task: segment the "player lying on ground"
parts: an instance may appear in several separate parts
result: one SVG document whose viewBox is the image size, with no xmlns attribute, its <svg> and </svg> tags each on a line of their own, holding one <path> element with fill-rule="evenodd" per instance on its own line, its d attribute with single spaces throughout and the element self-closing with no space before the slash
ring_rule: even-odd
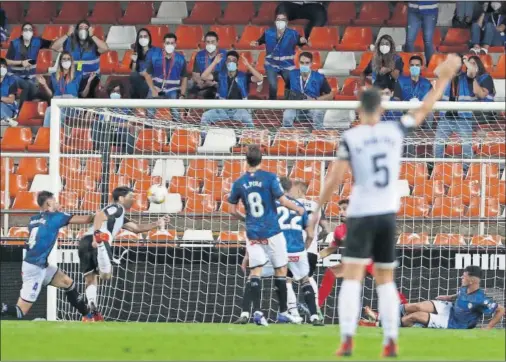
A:
<svg viewBox="0 0 506 362">
<path fill-rule="evenodd" d="M 93 220 L 93 216 L 89 215 L 79 216 L 61 212 L 53 194 L 47 191 L 40 191 L 37 196 L 37 202 L 41 210 L 39 214 L 31 217 L 28 225 L 29 233 L 29 239 L 25 247 L 26 253 L 22 265 L 22 286 L 19 298 L 16 305 L 10 305 L 2 304 L 1 315 L 22 319 L 29 311 L 39 296 L 42 286 L 49 285 L 64 289 L 68 302 L 83 315 L 88 314 L 88 308 L 83 298 L 80 298 L 74 282 L 71 278 L 56 266 L 48 264 L 48 257 L 56 242 L 59 229 L 69 224 L 90 224 Z"/>
<path fill-rule="evenodd" d="M 113 203 L 109 205 L 97 213 L 94 219 L 93 225 L 86 233 L 79 243 L 79 254 L 81 270 L 83 272 L 86 289 L 85 293 L 90 311 L 83 319 L 83 321 L 103 321 L 103 317 L 98 309 L 97 289 L 98 281 L 98 277 L 103 280 L 109 280 L 112 275 L 112 250 L 111 245 L 118 232 L 123 228 L 135 233 L 141 233 L 149 231 L 163 225 L 170 220 L 168 216 L 161 218 L 153 223 L 140 225 L 129 220 L 125 217 L 126 211 L 130 209 L 134 201 L 134 196 L 133 191 L 128 187 L 122 186 L 114 189 L 112 193 Z"/>
<path fill-rule="evenodd" d="M 347 231 L 346 224 L 346 211 L 349 203 L 347 199 L 343 199 L 338 202 L 339 208 L 339 216 L 341 223 L 335 228 L 332 243 L 331 241 L 330 246 L 320 251 L 319 256 L 321 258 L 325 258 L 337 252 L 339 247 L 345 239 Z M 343 277 L 343 264 L 338 264 L 331 267 L 327 268 L 324 274 L 320 288 L 318 293 L 319 297 L 318 303 L 320 308 L 324 305 L 326 299 L 331 293 L 334 287 L 336 279 Z M 373 262 L 371 261 L 366 268 L 366 273 L 372 277 L 374 277 Z M 398 294 L 402 305 L 408 302 L 406 298 L 399 290 Z"/>
<path fill-rule="evenodd" d="M 259 325 L 267 325 L 267 321 L 260 309 L 262 268 L 269 260 L 275 270 L 274 283 L 278 297 L 279 307 L 278 322 L 300 323 L 302 320 L 297 320 L 287 312 L 287 294 L 286 279 L 288 259 L 285 237 L 281 231 L 277 218 L 277 212 L 276 199 L 283 206 L 290 210 L 294 211 L 301 216 L 306 212 L 303 207 L 288 199 L 285 195 L 278 178 L 275 174 L 261 170 L 262 154 L 260 147 L 256 145 L 250 145 L 246 154 L 247 172 L 234 182 L 228 201 L 231 205 L 231 213 L 241 220 L 246 222 L 247 243 L 246 248 L 249 256 L 250 282 L 246 289 L 245 294 L 252 300 L 254 313 L 254 321 Z M 236 206 L 241 199 L 246 209 L 246 216 L 242 215 L 238 210 Z M 245 311 L 240 315 L 249 319 L 249 312 Z"/>
<path fill-rule="evenodd" d="M 504 307 L 494 302 L 491 298 L 487 297 L 484 290 L 480 288 L 481 269 L 477 266 L 467 266 L 461 278 L 461 286 L 456 295 L 440 296 L 435 300 L 403 305 L 400 307 L 401 327 L 409 327 L 420 325 L 429 328 L 456 329 L 470 329 L 475 328 L 483 316 L 493 316 L 489 323 L 484 329 L 490 329 L 494 328 L 496 324 L 500 322 L 505 312 Z M 379 314 L 368 307 L 367 313 L 374 325 L 378 325 L 379 321 Z M 371 323 L 364 322 L 362 325 L 371 325 Z"/>
<path fill-rule="evenodd" d="M 353 347 L 353 340 L 358 322 L 361 302 L 362 281 L 365 275 L 365 267 L 372 257 L 376 283 L 384 336 L 383 356 L 394 358 L 397 354 L 398 324 L 399 315 L 398 310 L 400 304 L 394 280 L 396 232 L 396 214 L 399 208 L 399 198 L 396 187 L 396 181 L 399 176 L 404 137 L 408 132 L 421 124 L 432 109 L 436 101 L 440 99 L 449 84 L 461 66 L 460 56 L 448 55 L 446 61 L 440 65 L 438 82 L 434 88 L 426 97 L 420 108 L 403 116 L 400 121 L 393 121 L 380 122 L 383 114 L 380 91 L 374 88 L 363 92 L 360 98 L 360 105 L 358 111 L 361 124 L 344 132 L 339 145 L 337 162 L 328 175 L 318 203 L 318 210 L 329 201 L 335 190 L 341 183 L 345 173 L 350 167 L 355 181 L 350 198 L 350 202 L 347 212 L 347 224 L 348 230 L 343 258 L 343 282 L 340 290 L 338 303 L 341 337 L 341 347 L 337 353 L 340 356 L 351 356 Z"/>
</svg>

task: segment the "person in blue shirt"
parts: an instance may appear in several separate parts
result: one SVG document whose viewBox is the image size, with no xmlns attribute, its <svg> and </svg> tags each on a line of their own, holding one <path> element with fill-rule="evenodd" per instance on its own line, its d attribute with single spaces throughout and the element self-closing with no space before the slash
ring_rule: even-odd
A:
<svg viewBox="0 0 506 362">
<path fill-rule="evenodd" d="M 471 31 L 471 42 L 472 46 L 470 52 L 477 54 L 488 54 L 489 46 L 500 46 L 506 43 L 506 7 L 502 2 L 497 1 L 489 3 L 487 8 L 483 11 L 475 23 L 472 24 Z"/>
<path fill-rule="evenodd" d="M 231 205 L 231 214 L 244 221 L 246 225 L 247 245 L 246 249 L 249 256 L 250 280 L 248 295 L 253 304 L 254 314 L 253 318 L 256 324 L 266 326 L 267 322 L 260 308 L 261 282 L 262 268 L 269 260 L 275 270 L 274 282 L 278 296 L 279 308 L 278 320 L 282 322 L 294 322 L 295 320 L 287 311 L 287 292 L 286 281 L 288 258 L 286 246 L 286 240 L 280 228 L 277 217 L 277 209 L 276 200 L 279 200 L 280 205 L 297 212 L 301 216 L 305 214 L 305 209 L 287 198 L 278 178 L 275 174 L 261 170 L 262 152 L 258 145 L 250 145 L 246 154 L 247 172 L 234 182 L 228 200 Z M 246 211 L 246 215 L 242 215 L 237 208 L 239 201 L 243 201 Z M 249 318 L 249 312 L 244 311 L 241 317 Z"/>
<path fill-rule="evenodd" d="M 58 211 L 59 207 L 52 192 L 42 191 L 37 194 L 37 202 L 41 209 L 40 213 L 31 217 L 28 225 L 29 237 L 25 247 L 26 251 L 22 265 L 22 277 L 23 283 L 17 305 L 9 305 L 2 303 L 1 316 L 22 319 L 27 314 L 38 297 L 43 286 L 48 285 L 64 289 L 68 302 L 84 316 L 88 313 L 88 308 L 83 298 L 79 296 L 76 285 L 72 279 L 55 265 L 48 265 L 48 258 L 57 240 L 59 229 L 69 224 L 88 224 L 92 222 L 94 216 L 88 215 L 78 216 Z"/>
<path fill-rule="evenodd" d="M 504 314 L 504 307 L 496 303 L 492 298 L 488 297 L 480 286 L 481 272 L 481 268 L 477 266 L 467 266 L 461 278 L 461 285 L 456 294 L 436 297 L 436 300 L 410 304 L 401 305 L 401 325 L 405 327 L 410 327 L 416 324 L 420 324 L 429 328 L 456 329 L 471 329 L 476 327 L 482 320 L 483 316 L 493 316 L 485 328 L 490 329 L 494 328 L 496 324 L 500 322 Z"/>
<path fill-rule="evenodd" d="M 227 73 L 221 73 L 215 72 L 216 67 L 222 62 L 222 55 L 218 54 L 212 63 L 201 75 L 201 79 L 209 81 L 216 81 L 218 84 L 218 93 L 219 99 L 244 100 L 248 98 L 250 81 L 261 85 L 263 81 L 263 77 L 248 61 L 244 55 L 240 58 L 247 68 L 248 73 L 243 72 L 238 70 L 239 55 L 238 52 L 233 50 L 226 53 L 226 63 Z M 219 121 L 237 121 L 242 122 L 245 127 L 254 127 L 252 116 L 250 111 L 246 109 L 212 109 L 207 111 L 202 115 L 201 124 L 208 125 L 213 124 Z"/>
<path fill-rule="evenodd" d="M 405 50 L 407 52 L 414 52 L 414 44 L 419 30 L 422 29 L 422 33 L 423 37 L 425 56 L 428 65 L 432 56 L 435 51 L 435 48 L 433 42 L 433 35 L 436 27 L 439 9 L 439 1 L 412 1 L 408 3 L 408 14 Z"/>
<path fill-rule="evenodd" d="M 15 96 L 17 92 L 17 83 L 15 77 L 8 74 L 7 62 L 5 58 L 0 58 L 0 92 L 1 97 L 0 108 L 0 120 L 10 121 L 9 123 L 13 122 L 12 118 L 17 114 L 18 108 Z M 17 122 L 15 122 L 11 125 L 17 125 Z"/>
<path fill-rule="evenodd" d="M 131 72 L 129 77 L 131 98 L 136 99 L 143 99 L 147 98 L 149 88 L 144 77 L 140 73 L 146 69 L 146 61 L 153 49 L 151 33 L 147 28 L 141 28 L 138 32 L 136 41 L 133 47 L 133 51 L 131 58 L 130 68 Z"/>
<path fill-rule="evenodd" d="M 298 99 L 311 100 L 333 100 L 334 94 L 324 75 L 315 70 L 311 69 L 313 59 L 313 55 L 309 52 L 302 52 L 299 56 L 300 69 L 291 70 L 289 75 L 290 79 L 290 84 L 288 98 L 292 100 Z M 286 109 L 283 114 L 283 127 L 293 127 L 294 121 L 309 121 L 315 129 L 323 129 L 324 125 L 324 120 L 325 110 L 302 110 Z"/>
</svg>

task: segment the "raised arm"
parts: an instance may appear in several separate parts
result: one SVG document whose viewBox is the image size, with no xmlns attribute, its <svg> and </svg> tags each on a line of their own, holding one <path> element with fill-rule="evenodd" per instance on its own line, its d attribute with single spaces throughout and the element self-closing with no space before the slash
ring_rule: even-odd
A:
<svg viewBox="0 0 506 362">
<path fill-rule="evenodd" d="M 94 219 L 94 215 L 75 215 L 70 219 L 69 224 L 88 224 L 92 223 Z"/>
<path fill-rule="evenodd" d="M 54 41 L 51 47 L 52 50 L 59 52 L 63 51 L 63 46 L 66 40 L 74 33 L 75 29 L 76 28 L 72 25 L 70 25 L 68 30 L 67 33 Z"/>
<path fill-rule="evenodd" d="M 218 53 L 211 64 L 207 67 L 200 77 L 201 77 L 201 79 L 205 81 L 206 80 L 210 81 L 214 80 L 213 77 L 212 73 L 213 73 L 216 67 L 220 62 L 222 58 L 222 54 L 220 53 Z"/>
<path fill-rule="evenodd" d="M 170 221 L 170 216 L 166 216 L 161 218 L 155 222 L 147 224 L 139 224 L 132 222 L 128 222 L 123 225 L 123 228 L 132 232 L 137 233 L 141 233 L 149 231 L 158 227 L 163 226 L 168 222 Z"/>
<path fill-rule="evenodd" d="M 452 295 L 438 296 L 437 295 L 436 300 L 438 300 L 450 302 L 452 302 L 456 300 L 457 296 L 457 294 Z"/>
<path fill-rule="evenodd" d="M 94 27 L 90 27 L 89 30 L 89 34 L 93 42 L 96 44 L 98 52 L 101 54 L 106 52 L 109 51 L 109 48 L 106 42 L 100 39 L 95 35 L 94 34 Z"/>
<path fill-rule="evenodd" d="M 241 221 L 245 221 L 245 215 L 239 212 L 239 210 L 236 204 L 229 204 L 231 205 L 230 210 L 231 210 L 230 213 L 234 216 Z"/>
<path fill-rule="evenodd" d="M 261 82 L 263 81 L 263 77 L 261 73 L 254 67 L 251 65 L 247 59 L 244 54 L 241 54 L 241 59 L 242 61 L 245 65 L 248 70 L 252 75 L 251 81 L 257 83 Z"/>
<path fill-rule="evenodd" d="M 284 195 L 278 199 L 281 205 L 291 210 L 296 212 L 300 215 L 303 215 L 305 211 L 305 209 L 301 206 L 299 206 L 294 202 L 289 199 Z"/>
</svg>

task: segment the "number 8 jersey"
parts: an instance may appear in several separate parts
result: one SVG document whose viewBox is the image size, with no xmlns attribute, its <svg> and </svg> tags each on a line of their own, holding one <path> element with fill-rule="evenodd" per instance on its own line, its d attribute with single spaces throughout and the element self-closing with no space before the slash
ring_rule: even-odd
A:
<svg viewBox="0 0 506 362">
<path fill-rule="evenodd" d="M 400 199 L 397 190 L 397 181 L 399 176 L 403 145 L 403 139 L 414 123 L 412 116 L 406 115 L 398 122 L 382 122 L 372 125 L 360 125 L 344 132 L 338 150 L 338 159 L 350 161 L 354 182 L 347 211 L 347 217 L 361 217 L 397 213 Z"/>
<path fill-rule="evenodd" d="M 275 174 L 261 170 L 254 172 L 248 172 L 235 181 L 232 187 L 228 202 L 232 204 L 237 204 L 241 199 L 246 209 L 246 231 L 248 239 L 253 240 L 260 240 L 269 238 L 281 232 L 278 222 L 276 200 L 284 195 L 284 190 L 280 184 L 279 179 Z"/>
</svg>

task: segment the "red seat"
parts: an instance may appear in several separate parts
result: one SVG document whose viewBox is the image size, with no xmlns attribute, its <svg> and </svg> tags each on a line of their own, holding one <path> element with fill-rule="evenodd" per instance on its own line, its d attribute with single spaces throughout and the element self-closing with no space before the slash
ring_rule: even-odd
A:
<svg viewBox="0 0 506 362">
<path fill-rule="evenodd" d="M 196 26 L 186 25 L 179 25 L 176 31 L 176 35 L 178 39 L 178 45 L 177 43 L 179 49 L 194 49 L 198 47 L 200 43 L 203 39 L 203 31 L 202 26 L 194 25 Z"/>
<path fill-rule="evenodd" d="M 427 203 L 432 204 L 434 199 L 438 197 L 444 196 L 445 192 L 444 182 L 440 180 L 422 180 L 418 182 L 415 182 L 412 195 L 419 197 L 424 197 Z"/>
<path fill-rule="evenodd" d="M 336 95 L 334 99 L 339 100 L 356 100 L 357 98 L 356 91 L 358 90 L 359 84 L 359 79 L 357 78 L 346 78 L 343 84 L 343 86 L 340 93 Z"/>
<path fill-rule="evenodd" d="M 198 159 L 192 159 L 189 163 L 187 171 L 187 177 L 194 177 L 202 181 L 207 180 L 213 180 L 218 173 L 218 163 L 216 160 Z"/>
<path fill-rule="evenodd" d="M 360 58 L 360 62 L 356 69 L 352 70 L 350 73 L 351 75 L 358 76 L 362 74 L 371 61 L 374 55 L 374 52 L 363 52 Z"/>
<path fill-rule="evenodd" d="M 356 17 L 356 10 L 354 2 L 339 2 L 330 2 L 327 12 L 328 24 L 331 25 L 347 25 L 352 24 Z"/>
<path fill-rule="evenodd" d="M 262 169 L 266 171 L 274 173 L 279 176 L 287 176 L 287 161 L 285 160 L 264 160 L 261 165 Z"/>
<path fill-rule="evenodd" d="M 86 175 L 79 175 L 79 177 L 69 177 L 65 179 L 65 190 L 73 192 L 77 194 L 80 198 L 84 197 L 87 193 L 96 191 L 96 183 L 92 176 Z M 112 192 L 112 190 L 109 191 Z"/>
<path fill-rule="evenodd" d="M 240 177 L 243 172 L 244 174 L 244 165 L 243 161 L 239 160 L 225 160 L 223 164 L 223 168 L 222 175 L 225 178 L 230 178 L 233 180 L 235 180 Z"/>
<path fill-rule="evenodd" d="M 462 180 L 463 178 L 463 164 L 459 163 L 439 162 L 441 163 L 435 163 L 433 171 L 430 179 L 437 180 L 442 180 L 445 185 L 450 185 Z"/>
<path fill-rule="evenodd" d="M 261 3 L 258 12 L 257 16 L 252 19 L 251 23 L 257 25 L 273 25 L 275 18 L 275 12 L 278 2 L 266 1 Z"/>
<path fill-rule="evenodd" d="M 175 176 L 171 178 L 169 189 L 169 193 L 177 193 L 181 195 L 181 198 L 185 199 L 192 195 L 198 193 L 200 188 L 200 184 L 197 178 L 184 176 Z"/>
<path fill-rule="evenodd" d="M 496 197 L 486 197 L 485 200 L 485 209 L 482 217 L 492 218 L 490 217 L 499 217 L 501 209 L 499 199 Z M 468 217 L 481 217 L 481 197 L 474 197 L 470 199 L 470 204 L 466 216 Z"/>
<path fill-rule="evenodd" d="M 460 218 L 464 216 L 465 209 L 465 205 L 461 197 L 452 197 L 445 196 L 441 197 L 435 197 L 432 212 L 432 217 L 447 218 Z"/>
<path fill-rule="evenodd" d="M 464 181 L 459 181 L 449 187 L 448 196 L 453 197 L 461 197 L 465 205 L 469 205 L 472 198 L 479 197 L 480 193 L 480 185 L 478 181 L 472 180 L 462 180 Z"/>
<path fill-rule="evenodd" d="M 42 126 L 45 113 L 47 106 L 47 102 L 25 101 L 23 104 L 18 116 L 17 120 L 21 126 Z"/>
<path fill-rule="evenodd" d="M 389 4 L 386 2 L 364 2 L 359 13 L 358 18 L 354 22 L 354 24 L 361 26 L 371 25 L 376 26 L 383 25 L 388 19 L 390 15 Z"/>
<path fill-rule="evenodd" d="M 183 19 L 183 24 L 214 24 L 217 18 L 221 17 L 221 4 L 218 2 L 196 2 L 193 8 L 189 17 Z"/>
<path fill-rule="evenodd" d="M 408 7 L 406 3 L 401 2 L 397 2 L 397 3 L 393 11 L 392 17 L 385 23 L 389 26 L 394 27 L 403 27 L 407 26 L 407 13 Z"/>
<path fill-rule="evenodd" d="M 14 174 L 10 173 L 9 176 L 9 197 L 15 197 L 19 191 L 28 191 L 29 187 L 29 183 L 28 178 L 24 175 Z M 0 178 L 0 191 L 6 191 L 5 173 Z"/>
<path fill-rule="evenodd" d="M 23 20 L 24 6 L 25 3 L 20 1 L 4 1 L 0 2 L 0 7 L 4 10 L 7 15 L 9 24 L 17 24 L 22 23 Z"/>
<path fill-rule="evenodd" d="M 436 246 L 465 246 L 466 244 L 465 240 L 463 236 L 459 234 L 451 234 L 441 233 L 436 235 L 434 242 L 435 247 Z"/>
<path fill-rule="evenodd" d="M 306 182 L 310 182 L 313 178 L 319 180 L 322 170 L 322 161 L 313 161 L 297 160 L 293 166 L 292 170 L 290 174 L 290 178 L 302 180 Z"/>
<path fill-rule="evenodd" d="M 499 180 L 499 164 L 483 163 L 484 164 L 478 163 L 474 163 L 470 165 L 466 175 L 466 180 L 475 180 L 481 182 L 482 178 L 482 173 L 484 170 L 485 181 L 489 181 L 490 179 L 495 180 L 493 179 Z"/>
<path fill-rule="evenodd" d="M 78 151 L 89 151 L 93 149 L 93 142 L 91 134 L 91 129 L 87 128 L 72 128 L 70 136 L 67 140 L 67 142 L 63 149 L 69 151 L 73 150 Z"/>
<path fill-rule="evenodd" d="M 429 240 L 428 233 L 401 233 L 398 238 L 397 243 L 399 245 L 406 245 L 413 246 L 428 245 L 430 244 Z"/>
<path fill-rule="evenodd" d="M 129 1 L 126 8 L 123 16 L 118 21 L 119 24 L 130 25 L 139 25 L 146 24 L 150 23 L 151 19 L 154 14 L 154 9 L 152 1 L 139 1 L 141 2 L 133 1 Z"/>
<path fill-rule="evenodd" d="M 176 239 L 177 232 L 173 229 L 169 230 L 162 230 L 158 229 L 156 230 L 152 230 L 148 232 L 147 240 L 152 241 L 162 242 L 171 241 Z"/>
<path fill-rule="evenodd" d="M 373 42 L 373 37 L 371 28 L 365 27 L 346 27 L 343 37 L 340 44 L 336 45 L 336 50 L 341 51 L 366 51 Z"/>
<path fill-rule="evenodd" d="M 217 19 L 217 23 L 227 25 L 248 24 L 254 16 L 255 10 L 253 2 L 248 2 L 243 1 L 239 2 L 228 2 L 228 3 L 223 16 Z"/>
<path fill-rule="evenodd" d="M 37 57 L 36 72 L 38 74 L 44 74 L 48 72 L 49 67 L 51 67 L 53 62 L 52 54 L 53 56 L 53 54 L 51 49 L 40 49 Z"/>
<path fill-rule="evenodd" d="M 38 204 L 37 203 L 37 193 L 35 192 L 23 191 L 19 191 L 17 194 L 13 204 L 12 207 L 13 210 L 38 210 L 39 208 Z"/>
<path fill-rule="evenodd" d="M 39 152 L 43 153 L 45 152 L 49 152 L 50 148 L 50 131 L 49 127 L 40 127 L 38 130 L 33 144 L 27 146 L 27 150 L 30 152 Z"/>
<path fill-rule="evenodd" d="M 205 179 L 203 187 L 203 193 L 211 195 L 215 201 L 222 201 L 226 195 L 230 193 L 232 185 L 232 180 L 229 178 L 216 177 L 212 179 Z"/>
<path fill-rule="evenodd" d="M 22 32 L 21 25 L 15 25 L 10 28 L 10 32 L 8 40 L 6 42 L 2 43 L 2 47 L 7 48 L 9 47 L 11 41 L 12 41 L 15 39 L 20 37 Z M 34 29 L 34 36 L 36 33 L 36 26 Z M 3 57 L 5 58 L 6 50 Z"/>
<path fill-rule="evenodd" d="M 340 199 L 341 199 L 339 195 L 333 194 L 330 200 L 327 204 L 325 208 L 325 215 L 332 218 L 341 216 L 340 215 L 340 208 L 338 202 L 339 204 Z"/>
<path fill-rule="evenodd" d="M 493 71 L 493 60 L 491 55 L 489 54 L 480 54 L 479 57 L 483 64 L 487 73 L 489 73 Z M 472 53 L 471 55 L 473 55 Z"/>
<path fill-rule="evenodd" d="M 96 2 L 92 14 L 86 19 L 92 24 L 116 24 L 122 16 L 121 2 L 108 2 Z"/>
<path fill-rule="evenodd" d="M 23 21 L 35 24 L 45 24 L 50 23 L 52 18 L 56 17 L 56 7 L 57 3 L 52 1 L 34 1 L 29 3 L 29 5 L 27 13 Z"/>
<path fill-rule="evenodd" d="M 118 172 L 119 175 L 123 175 L 127 176 L 131 180 L 140 180 L 149 176 L 150 173 L 149 160 L 136 158 L 134 159 L 123 159 L 120 164 Z"/>
<path fill-rule="evenodd" d="M 237 42 L 236 47 L 238 49 L 264 49 L 266 45 L 262 45 L 257 47 L 253 47 L 249 44 L 254 41 L 256 42 L 262 35 L 268 27 L 264 26 L 259 26 L 247 25 L 244 29 L 241 36 L 240 40 Z"/>
<path fill-rule="evenodd" d="M 101 54 L 100 57 L 100 73 L 105 75 L 114 74 L 119 66 L 118 52 L 114 51 L 108 51 L 106 52 Z"/>
<path fill-rule="evenodd" d="M 211 195 L 203 194 L 195 194 L 186 199 L 185 213 L 196 214 L 206 214 L 211 213 L 216 210 L 216 203 L 213 199 Z"/>
<path fill-rule="evenodd" d="M 306 146 L 306 155 L 325 156 L 331 156 L 335 153 L 338 143 L 337 139 L 326 139 L 323 137 L 321 138 L 317 138 L 309 140 Z"/>
<path fill-rule="evenodd" d="M 196 154 L 197 148 L 200 144 L 200 135 L 199 131 L 182 129 L 176 129 L 172 134 L 169 145 L 163 147 L 163 152 L 183 153 L 187 154 L 191 153 Z"/>
<path fill-rule="evenodd" d="M 502 79 L 506 78 L 506 55 L 502 54 L 499 58 L 495 68 L 490 74 L 494 79 Z"/>
<path fill-rule="evenodd" d="M 57 17 L 53 21 L 53 23 L 58 24 L 75 24 L 79 21 L 86 18 L 88 14 L 89 8 L 88 10 L 89 3 L 80 1 L 71 1 L 63 3 L 60 12 Z"/>
<path fill-rule="evenodd" d="M 48 162 L 46 158 L 39 158 L 25 157 L 20 159 L 17 170 L 16 169 L 16 174 L 25 175 L 29 181 L 33 181 L 35 174 L 48 174 Z"/>
<path fill-rule="evenodd" d="M 59 169 L 61 177 L 65 180 L 72 178 L 81 178 L 82 176 L 80 159 L 74 158 L 65 157 L 60 159 Z"/>
<path fill-rule="evenodd" d="M 486 196 L 489 197 L 497 197 L 502 205 L 506 204 L 506 183 L 504 180 L 492 181 L 491 179 L 492 182 L 487 183 L 486 188 Z"/>
<path fill-rule="evenodd" d="M 441 44 L 438 48 L 439 52 L 450 53 L 457 53 L 466 52 L 469 47 L 468 42 L 469 44 L 471 34 L 470 33 L 470 29 L 460 28 L 450 28 L 446 34 L 445 39 L 441 43 Z"/>
<path fill-rule="evenodd" d="M 302 138 L 297 134 L 291 135 L 282 135 L 278 134 L 274 140 L 272 147 L 268 147 L 268 153 L 271 155 L 292 155 L 303 154 L 304 150 L 304 142 Z"/>
<path fill-rule="evenodd" d="M 157 47 L 161 47 L 163 44 L 163 37 L 170 31 L 168 25 L 147 25 L 143 27 L 150 31 L 152 43 L 152 45 Z M 179 37 L 178 39 L 178 44 L 179 42 Z"/>
<path fill-rule="evenodd" d="M 434 71 L 439 65 L 445 61 L 447 55 L 446 54 L 434 53 L 431 58 L 427 68 L 422 70 L 422 76 L 431 78 L 435 77 Z"/>
<path fill-rule="evenodd" d="M 500 235 L 474 235 L 471 240 L 470 245 L 475 246 L 494 246 L 492 247 L 502 246 L 502 236 Z"/>
<path fill-rule="evenodd" d="M 44 39 L 53 41 L 61 37 L 67 33 L 68 31 L 69 26 L 67 25 L 55 25 L 47 24 L 49 25 L 45 25 L 43 32 L 41 36 Z"/>
<path fill-rule="evenodd" d="M 101 201 L 102 193 L 98 192 L 87 192 L 84 196 L 83 201 L 81 206 L 81 210 L 86 211 L 96 212 L 100 209 L 101 205 Z"/>
<path fill-rule="evenodd" d="M 420 29 L 415 40 L 414 46 L 414 50 L 419 52 L 424 51 L 424 45 L 422 32 Z M 435 27 L 433 37 L 432 43 L 434 47 L 434 49 L 437 49 L 441 42 L 441 32 L 439 27 Z"/>
<path fill-rule="evenodd" d="M 311 66 L 313 70 L 317 70 L 323 67 L 322 65 L 321 56 L 319 51 L 309 51 L 313 56 L 313 60 Z M 298 49 L 296 52 L 295 57 L 295 66 L 298 68 L 300 66 L 299 61 L 299 57 L 302 52 L 308 50 L 302 50 Z"/>
<path fill-rule="evenodd" d="M 74 192 L 64 191 L 60 193 L 59 194 L 59 203 L 63 209 L 68 210 L 79 210 L 79 199 L 78 194 Z"/>
<path fill-rule="evenodd" d="M 409 196 L 407 197 L 402 197 L 401 200 L 399 212 L 396 214 L 399 216 L 403 216 L 408 218 L 412 218 L 417 217 L 415 218 L 427 217 L 429 213 L 429 207 L 424 197 Z"/>
<path fill-rule="evenodd" d="M 233 48 L 238 39 L 236 31 L 235 26 L 231 25 L 214 25 L 210 27 L 210 31 L 214 31 L 218 34 L 220 46 L 227 48 Z"/>
<path fill-rule="evenodd" d="M 311 32 L 309 39 L 309 46 L 304 47 L 304 50 L 333 50 L 339 42 L 339 32 L 338 27 L 314 27 Z"/>
<path fill-rule="evenodd" d="M 11 152 L 19 151 L 23 152 L 26 151 L 27 146 L 32 143 L 32 133 L 30 128 L 26 127 L 8 127 L 5 131 L 0 143 L 0 148 L 2 151 Z"/>
<path fill-rule="evenodd" d="M 477 153 L 483 156 L 488 156 L 486 157 L 495 156 L 504 157 L 506 154 L 506 146 L 504 142 L 504 131 L 497 132 L 487 132 L 486 138 L 482 142 L 481 147 L 477 151 Z"/>
<path fill-rule="evenodd" d="M 141 130 L 137 137 L 135 145 L 135 149 L 140 151 L 161 152 L 163 147 L 167 144 L 167 135 L 164 129 L 146 129 L 145 130 Z"/>
</svg>

